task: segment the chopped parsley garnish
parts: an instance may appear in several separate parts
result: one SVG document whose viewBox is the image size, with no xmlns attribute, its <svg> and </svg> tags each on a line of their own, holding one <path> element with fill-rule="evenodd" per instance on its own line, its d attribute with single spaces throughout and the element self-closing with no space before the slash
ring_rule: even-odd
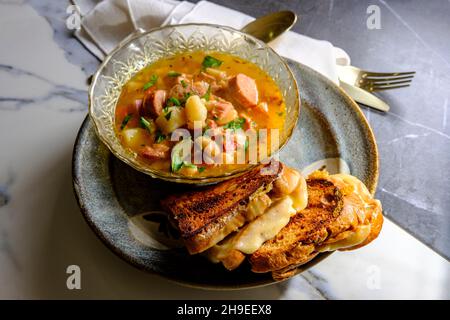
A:
<svg viewBox="0 0 450 320">
<path fill-rule="evenodd" d="M 235 120 L 234 120 L 230 122 L 225 125 L 224 126 L 225 129 L 229 129 L 234 130 L 242 129 L 244 125 L 245 121 L 245 119 L 244 118 L 240 118 Z"/>
<path fill-rule="evenodd" d="M 185 80 L 181 80 L 181 84 L 183 88 L 187 88 L 188 85 Z"/>
<path fill-rule="evenodd" d="M 169 111 L 169 112 L 164 115 L 164 116 L 166 120 L 170 120 L 172 111 Z"/>
<path fill-rule="evenodd" d="M 153 132 L 154 128 L 153 123 L 149 121 L 143 117 L 140 118 L 140 123 L 141 127 L 147 130 L 151 133 Z"/>
<path fill-rule="evenodd" d="M 222 63 L 223 62 L 211 56 L 207 55 L 204 59 L 202 63 L 202 68 L 219 67 Z"/>
<path fill-rule="evenodd" d="M 201 173 L 207 168 L 203 167 L 198 167 L 197 169 L 199 173 Z"/>
<path fill-rule="evenodd" d="M 152 75 L 150 79 L 150 81 L 145 84 L 144 83 L 143 89 L 144 91 L 155 85 L 158 79 L 158 76 L 156 75 Z"/>
<path fill-rule="evenodd" d="M 171 168 L 172 172 L 176 172 L 180 170 L 185 164 L 186 163 L 185 159 L 187 155 L 183 153 L 191 148 L 193 143 L 190 137 L 186 139 L 184 139 L 176 144 L 173 148 L 171 154 Z"/>
<path fill-rule="evenodd" d="M 180 170 L 180 169 L 184 167 L 189 168 L 195 169 L 199 170 L 199 168 L 195 165 L 191 163 L 185 162 L 185 161 L 183 162 L 175 161 L 174 165 L 172 166 L 172 170 L 175 172 Z"/>
<path fill-rule="evenodd" d="M 176 77 L 181 76 L 181 73 L 180 73 L 173 71 L 169 71 L 167 75 L 170 77 Z"/>
<path fill-rule="evenodd" d="M 157 133 L 156 132 L 155 143 L 159 144 L 160 143 L 166 139 L 166 135 L 159 131 Z"/>
<path fill-rule="evenodd" d="M 181 106 L 181 102 L 176 98 L 175 97 L 171 97 L 168 99 L 167 106 Z"/>
<path fill-rule="evenodd" d="M 179 156 L 180 155 L 176 155 L 172 156 L 172 161 L 171 166 L 172 172 L 176 172 L 180 170 L 182 168 L 183 164 L 183 162 Z"/>
<path fill-rule="evenodd" d="M 195 169 L 200 173 L 204 171 L 207 168 L 203 167 L 198 167 L 198 166 L 191 163 L 189 163 L 185 161 L 184 163 L 183 161 L 183 165 L 182 163 L 180 170 L 183 167 Z"/>
<path fill-rule="evenodd" d="M 209 85 L 207 91 L 202 97 L 203 98 L 207 101 L 211 100 L 210 99 L 211 91 L 211 85 Z"/>
<path fill-rule="evenodd" d="M 132 117 L 134 115 L 130 113 L 131 114 L 127 114 L 124 118 L 121 124 L 120 129 L 121 130 L 123 130 L 126 126 Z"/>
<path fill-rule="evenodd" d="M 198 169 L 197 168 L 197 166 L 191 163 L 183 162 L 183 167 L 192 168 Z"/>
<path fill-rule="evenodd" d="M 184 95 L 184 101 L 185 101 L 193 94 L 190 92 L 186 92 Z"/>
</svg>

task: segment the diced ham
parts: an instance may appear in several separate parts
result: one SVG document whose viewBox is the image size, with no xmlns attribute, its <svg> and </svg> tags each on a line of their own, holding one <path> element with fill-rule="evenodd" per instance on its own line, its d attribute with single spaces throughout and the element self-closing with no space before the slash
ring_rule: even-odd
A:
<svg viewBox="0 0 450 320">
<path fill-rule="evenodd" d="M 169 94 L 170 97 L 174 97 L 178 99 L 178 100 L 182 100 L 186 99 L 186 95 L 190 93 L 195 94 L 201 96 L 205 95 L 208 91 L 209 85 L 207 82 L 203 81 L 197 81 L 193 83 L 191 82 L 185 82 L 182 84 L 180 83 L 173 86 L 170 91 Z"/>
<path fill-rule="evenodd" d="M 170 147 L 166 145 L 162 144 L 154 144 L 151 146 L 146 146 L 141 149 L 140 154 L 145 158 L 153 160 L 164 159 L 168 159 L 170 154 Z"/>
<path fill-rule="evenodd" d="M 187 83 L 184 84 L 186 85 L 178 84 L 177 84 L 170 89 L 169 96 L 172 97 L 179 99 L 177 100 L 182 100 L 184 99 L 186 94 L 192 91 L 192 87 L 191 84 Z"/>
<path fill-rule="evenodd" d="M 207 92 L 210 85 L 207 82 L 203 81 L 197 81 L 193 83 L 193 91 L 194 91 L 200 96 L 204 96 Z"/>
<path fill-rule="evenodd" d="M 167 87 L 172 87 L 177 84 L 181 84 L 182 82 L 186 83 L 190 83 L 192 80 L 192 75 L 188 75 L 183 73 L 181 75 L 177 76 L 172 76 L 166 75 L 164 78 L 164 82 Z"/>
<path fill-rule="evenodd" d="M 257 86 L 255 80 L 249 77 L 244 74 L 237 74 L 236 76 L 230 79 L 229 83 L 229 87 L 231 91 L 230 93 L 233 98 L 240 104 L 244 107 L 250 108 L 256 106 L 258 102 L 258 93 Z"/>
<path fill-rule="evenodd" d="M 145 95 L 143 102 L 145 110 L 153 117 L 158 117 L 162 112 L 166 99 L 166 91 L 164 90 L 155 90 Z"/>
<path fill-rule="evenodd" d="M 233 120 L 237 117 L 237 112 L 234 107 L 231 103 L 227 101 L 222 99 L 218 99 L 218 100 L 209 101 L 208 106 L 211 111 L 211 113 L 218 125 L 223 125 Z"/>
<path fill-rule="evenodd" d="M 210 82 L 216 81 L 216 78 L 214 76 L 210 75 L 205 72 L 202 71 L 197 77 L 198 79 L 202 80 L 206 80 Z"/>
</svg>

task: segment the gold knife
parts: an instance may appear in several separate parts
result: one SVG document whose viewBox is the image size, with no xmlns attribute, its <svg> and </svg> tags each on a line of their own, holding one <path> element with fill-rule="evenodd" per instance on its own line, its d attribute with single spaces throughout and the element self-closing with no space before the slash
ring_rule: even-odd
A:
<svg viewBox="0 0 450 320">
<path fill-rule="evenodd" d="M 351 97 L 357 102 L 358 102 L 372 108 L 385 112 L 389 111 L 390 108 L 389 105 L 374 95 L 362 89 L 347 83 L 339 79 L 339 86 Z"/>
</svg>

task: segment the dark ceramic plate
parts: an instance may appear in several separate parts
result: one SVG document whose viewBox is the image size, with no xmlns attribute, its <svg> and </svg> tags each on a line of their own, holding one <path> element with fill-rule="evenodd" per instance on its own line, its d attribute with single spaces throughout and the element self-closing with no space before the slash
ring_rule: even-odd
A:
<svg viewBox="0 0 450 320">
<path fill-rule="evenodd" d="M 226 289 L 245 288 L 274 283 L 269 274 L 253 274 L 245 263 L 235 271 L 229 273 L 220 265 L 214 265 L 201 256 L 190 256 L 184 248 L 180 247 L 176 235 L 159 212 L 159 200 L 167 194 L 196 187 L 191 185 L 174 184 L 154 179 L 133 169 L 113 156 L 97 137 L 91 122 L 87 117 L 80 130 L 75 144 L 73 156 L 73 185 L 81 210 L 89 224 L 102 241 L 119 256 L 137 267 L 187 285 L 205 288 Z M 288 62 L 298 82 L 302 102 L 300 120 L 291 139 L 280 154 L 280 160 L 298 169 L 320 167 L 325 163 L 330 171 L 340 171 L 333 167 L 338 163 L 342 163 L 340 172 L 349 169 L 351 173 L 363 181 L 374 194 L 378 177 L 378 157 L 376 144 L 372 131 L 358 106 L 335 84 L 306 66 L 293 62 Z M 323 260 L 329 254 L 322 254 L 300 268 L 300 272 Z M 330 159 L 322 163 L 323 159 Z"/>
</svg>

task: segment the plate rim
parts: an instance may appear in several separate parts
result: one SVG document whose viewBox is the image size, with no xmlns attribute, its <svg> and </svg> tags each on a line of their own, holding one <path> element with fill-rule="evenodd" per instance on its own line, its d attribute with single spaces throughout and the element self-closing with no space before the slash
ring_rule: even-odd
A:
<svg viewBox="0 0 450 320">
<path fill-rule="evenodd" d="M 262 279 L 260 282 L 255 282 L 252 284 L 232 285 L 228 286 L 203 284 L 185 280 L 175 279 L 166 275 L 161 274 L 143 265 L 137 260 L 125 253 L 104 236 L 103 232 L 99 228 L 93 221 L 86 208 L 84 200 L 80 192 L 79 182 L 77 178 L 78 174 L 78 169 L 75 160 L 81 146 L 79 142 L 82 134 L 90 119 L 89 114 L 87 114 L 81 125 L 76 137 L 73 148 L 72 157 L 72 182 L 73 190 L 77 203 L 84 218 L 89 226 L 96 235 L 112 252 L 123 260 L 140 270 L 159 276 L 170 281 L 170 282 L 197 289 L 223 291 L 230 291 L 257 288 L 280 283 L 289 279 L 279 281 Z M 371 164 L 374 168 L 373 172 L 369 174 L 370 180 L 367 187 L 372 195 L 374 195 L 377 187 L 379 175 L 379 158 L 378 149 L 375 136 L 371 127 L 364 114 L 357 103 L 341 88 L 335 83 L 323 75 L 308 66 L 290 59 L 285 59 L 290 62 L 296 64 L 314 75 L 338 92 L 340 96 L 344 98 L 344 100 L 355 112 L 359 121 L 363 126 L 369 137 L 368 142 L 375 161 Z M 307 269 L 301 270 L 302 266 L 298 267 L 297 275 L 302 272 L 319 263 L 334 252 L 322 253 L 305 265 Z"/>
</svg>

